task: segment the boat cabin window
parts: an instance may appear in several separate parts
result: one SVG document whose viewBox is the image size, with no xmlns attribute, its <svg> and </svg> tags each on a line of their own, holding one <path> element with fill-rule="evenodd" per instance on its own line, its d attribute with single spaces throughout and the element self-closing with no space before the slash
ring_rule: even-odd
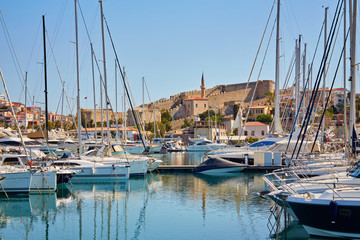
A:
<svg viewBox="0 0 360 240">
<path fill-rule="evenodd" d="M 259 142 L 256 142 L 248 146 L 251 147 L 255 147 L 268 146 L 272 145 L 276 142 L 274 141 L 263 141 Z"/>
<path fill-rule="evenodd" d="M 4 165 L 20 165 L 20 163 L 17 157 L 8 157 L 4 159 L 2 163 Z"/>
<path fill-rule="evenodd" d="M 55 162 L 51 164 L 52 166 L 67 167 L 72 167 L 81 166 L 80 164 L 72 162 Z"/>
</svg>

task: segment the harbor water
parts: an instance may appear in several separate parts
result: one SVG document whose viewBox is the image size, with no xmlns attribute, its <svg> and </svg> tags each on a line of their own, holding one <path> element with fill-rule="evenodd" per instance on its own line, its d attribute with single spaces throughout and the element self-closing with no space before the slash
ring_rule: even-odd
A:
<svg viewBox="0 0 360 240">
<path fill-rule="evenodd" d="M 143 177 L 134 178 L 116 183 L 98 184 L 76 184 L 52 194 L 34 195 L 24 198 L 0 199 L 0 239 L 7 239 L 271 239 L 267 226 L 269 214 L 270 201 L 261 198 L 256 194 L 264 189 L 263 173 L 240 173 L 217 177 L 211 177 L 186 173 L 153 173 Z M 168 163 L 165 156 L 160 157 L 168 164 L 183 163 L 195 164 L 201 160 L 188 154 L 168 154 Z M 301 226 L 295 224 L 285 234 L 280 234 L 281 239 L 308 239 L 307 235 Z"/>
</svg>

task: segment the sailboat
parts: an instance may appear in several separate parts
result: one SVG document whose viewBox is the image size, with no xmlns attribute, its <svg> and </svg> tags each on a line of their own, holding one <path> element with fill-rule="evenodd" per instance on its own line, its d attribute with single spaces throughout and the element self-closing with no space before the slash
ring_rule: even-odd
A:
<svg viewBox="0 0 360 240">
<path fill-rule="evenodd" d="M 270 147 L 279 141 L 289 139 L 282 136 L 282 129 L 280 119 L 280 94 L 279 71 L 280 46 L 279 48 L 280 40 L 280 0 L 278 0 L 277 7 L 277 25 L 276 50 L 275 73 L 275 96 L 274 131 L 275 136 L 270 136 L 264 139 L 258 141 L 247 146 L 241 147 L 232 147 L 215 151 L 208 153 L 211 157 L 216 156 L 222 158 L 232 161 L 245 164 L 249 164 L 253 165 L 255 160 L 253 159 L 255 158 L 254 153 L 259 152 L 266 151 Z M 237 114 L 234 124 L 233 128 L 237 128 L 243 130 L 245 126 L 243 126 L 242 121 L 242 109 L 240 108 Z"/>
<path fill-rule="evenodd" d="M 130 168 L 128 164 L 122 165 L 104 165 L 104 164 L 91 161 L 91 158 L 87 158 L 82 156 L 81 152 L 82 148 L 81 129 L 81 122 L 80 99 L 80 85 L 79 68 L 78 45 L 77 12 L 77 1 L 75 0 L 75 22 L 76 44 L 76 56 L 77 78 L 77 103 L 78 125 L 78 131 L 79 151 L 78 158 L 71 158 L 64 160 L 57 160 L 52 163 L 53 166 L 75 170 L 81 171 L 75 175 L 72 179 L 72 181 L 77 182 L 99 182 L 116 181 L 120 179 L 128 179 L 129 177 Z M 100 1 L 100 5 L 102 24 L 102 31 L 103 29 L 103 18 L 102 1 Z M 106 68 L 104 64 L 104 74 L 106 74 Z M 109 131 L 108 127 L 108 136 L 110 136 Z M 104 35 L 103 37 L 103 45 L 104 43 Z"/>
</svg>

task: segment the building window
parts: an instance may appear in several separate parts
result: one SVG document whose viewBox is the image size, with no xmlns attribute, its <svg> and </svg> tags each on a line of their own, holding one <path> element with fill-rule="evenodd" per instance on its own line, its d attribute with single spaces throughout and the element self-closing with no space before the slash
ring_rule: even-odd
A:
<svg viewBox="0 0 360 240">
<path fill-rule="evenodd" d="M 205 109 L 206 108 L 206 104 L 204 104 Z"/>
<path fill-rule="evenodd" d="M 260 133 L 264 136 L 265 135 L 265 131 L 263 131 Z"/>
<path fill-rule="evenodd" d="M 248 131 L 244 131 L 244 135 L 247 136 L 248 136 Z"/>
<path fill-rule="evenodd" d="M 251 136 L 254 136 L 255 135 L 255 131 L 253 129 L 251 132 Z"/>
<path fill-rule="evenodd" d="M 195 105 L 196 109 L 198 106 L 196 103 Z"/>
</svg>

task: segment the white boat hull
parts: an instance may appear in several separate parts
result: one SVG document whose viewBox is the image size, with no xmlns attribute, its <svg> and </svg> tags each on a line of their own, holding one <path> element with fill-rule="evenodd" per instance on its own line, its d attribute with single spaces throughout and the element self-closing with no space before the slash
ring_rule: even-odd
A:
<svg viewBox="0 0 360 240">
<path fill-rule="evenodd" d="M 96 168 L 88 167 L 73 167 L 70 169 L 77 170 L 82 170 L 74 176 L 71 180 L 73 182 L 112 182 L 129 178 L 129 173 L 130 169 L 128 166 L 124 166 L 114 165 L 115 166 L 111 166 L 95 167 Z"/>
<path fill-rule="evenodd" d="M 33 174 L 30 187 L 30 192 L 33 193 L 48 192 L 55 191 L 56 189 L 57 184 L 56 177 L 56 172 L 54 171 L 46 171 L 40 172 L 42 171 L 38 171 Z"/>
<path fill-rule="evenodd" d="M 9 193 L 14 194 L 28 194 L 30 190 L 30 184 L 32 177 L 32 176 L 31 172 L 15 172 L 13 173 L 0 173 L 0 175 L 5 178 L 4 179 L 0 181 L 0 183 L 2 187 L 0 187 L 0 194 L 5 194 L 5 192 L 9 194 Z"/>
</svg>

